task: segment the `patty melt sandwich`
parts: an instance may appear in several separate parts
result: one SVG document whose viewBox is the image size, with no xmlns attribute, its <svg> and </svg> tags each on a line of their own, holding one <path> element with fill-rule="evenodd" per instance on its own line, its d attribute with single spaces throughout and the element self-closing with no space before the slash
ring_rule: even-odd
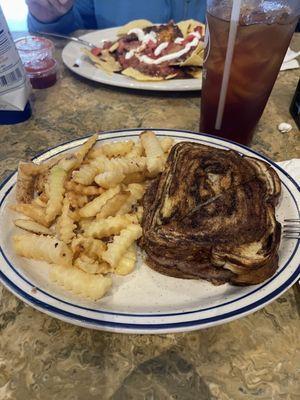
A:
<svg viewBox="0 0 300 400">
<path fill-rule="evenodd" d="M 205 279 L 217 285 L 227 282 L 236 285 L 247 285 L 260 283 L 272 276 L 278 267 L 278 250 L 281 233 L 281 226 L 275 217 L 275 209 L 281 190 L 279 177 L 269 164 L 257 159 L 241 155 L 233 150 L 228 151 L 190 142 L 180 142 L 173 147 L 168 158 L 165 171 L 153 181 L 147 190 L 144 197 L 143 236 L 140 243 L 147 256 L 147 264 L 157 271 L 167 275 L 180 278 Z"/>
</svg>

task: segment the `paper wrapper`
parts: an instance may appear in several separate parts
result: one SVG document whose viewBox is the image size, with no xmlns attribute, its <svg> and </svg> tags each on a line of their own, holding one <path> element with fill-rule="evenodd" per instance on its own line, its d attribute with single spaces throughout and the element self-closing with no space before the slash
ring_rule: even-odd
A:
<svg viewBox="0 0 300 400">
<path fill-rule="evenodd" d="M 284 59 L 281 67 L 280 70 L 281 71 L 292 69 L 296 69 L 299 68 L 299 62 L 296 58 L 300 56 L 300 52 L 296 52 L 288 48 L 287 52 Z"/>
<path fill-rule="evenodd" d="M 0 6 L 0 110 L 23 111 L 27 103 L 31 87 L 26 75 L 21 61 L 11 36 L 5 19 Z"/>
</svg>

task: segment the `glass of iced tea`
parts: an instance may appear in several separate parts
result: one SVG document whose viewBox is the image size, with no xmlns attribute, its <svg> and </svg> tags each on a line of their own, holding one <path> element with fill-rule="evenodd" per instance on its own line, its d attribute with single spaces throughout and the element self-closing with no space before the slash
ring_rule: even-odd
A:
<svg viewBox="0 0 300 400">
<path fill-rule="evenodd" d="M 246 145 L 250 144 L 253 134 L 254 128 L 261 116 L 274 84 L 300 15 L 300 0 L 207 0 L 207 20 L 201 106 L 200 132 L 217 135 Z"/>
</svg>

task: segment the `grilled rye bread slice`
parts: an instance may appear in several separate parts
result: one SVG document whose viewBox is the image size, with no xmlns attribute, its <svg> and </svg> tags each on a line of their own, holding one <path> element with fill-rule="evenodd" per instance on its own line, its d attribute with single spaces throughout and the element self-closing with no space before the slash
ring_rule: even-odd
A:
<svg viewBox="0 0 300 400">
<path fill-rule="evenodd" d="M 147 261 L 150 267 L 167 275 L 185 278 L 202 278 L 217 284 L 228 282 L 235 284 L 254 284 L 262 282 L 273 274 L 278 264 L 277 252 L 280 240 L 280 224 L 276 221 L 274 208 L 280 193 L 280 181 L 274 170 L 262 161 L 242 156 L 236 152 L 218 149 L 194 143 L 182 142 L 174 146 L 170 153 L 165 170 L 159 178 L 152 182 L 144 197 L 143 237 L 140 243 L 147 255 Z"/>
</svg>

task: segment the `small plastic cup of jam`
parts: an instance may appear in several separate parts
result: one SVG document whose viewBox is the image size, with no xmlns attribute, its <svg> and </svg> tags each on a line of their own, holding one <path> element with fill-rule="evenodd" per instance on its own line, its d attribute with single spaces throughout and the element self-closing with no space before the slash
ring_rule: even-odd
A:
<svg viewBox="0 0 300 400">
<path fill-rule="evenodd" d="M 29 77 L 32 87 L 36 89 L 42 89 L 47 88 L 55 84 L 57 80 L 57 74 L 58 66 L 53 54 L 54 52 L 54 46 L 53 42 L 46 38 L 35 36 L 26 36 L 15 41 L 16 47 L 18 51 L 25 68 L 28 77 Z"/>
</svg>

